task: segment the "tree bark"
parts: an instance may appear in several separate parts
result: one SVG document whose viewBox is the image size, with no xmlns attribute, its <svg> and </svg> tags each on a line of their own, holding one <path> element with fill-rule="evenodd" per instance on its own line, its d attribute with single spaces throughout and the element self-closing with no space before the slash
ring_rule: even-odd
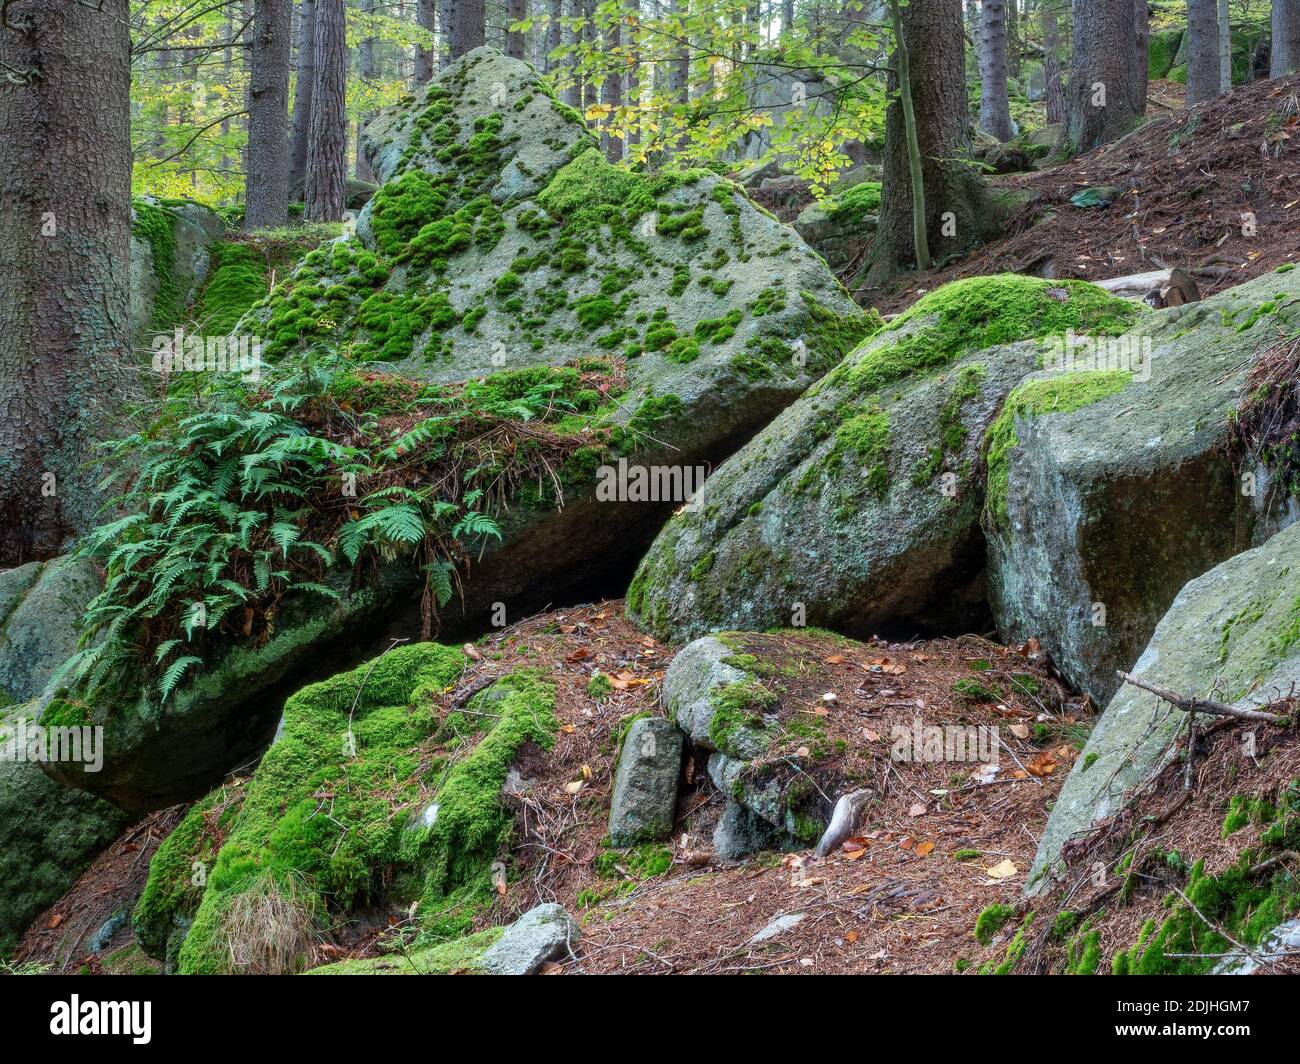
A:
<svg viewBox="0 0 1300 1064">
<path fill-rule="evenodd" d="M 94 457 L 97 442 L 122 430 L 117 418 L 123 401 L 137 394 L 136 361 L 130 349 L 129 255 L 131 238 L 129 101 L 130 49 L 127 0 L 105 0 L 98 11 L 86 4 L 17 0 L 6 10 L 10 26 L 0 29 L 0 61 L 17 81 L 0 84 L 0 529 L 0 567 L 58 554 L 66 537 L 89 528 L 102 498 L 96 486 L 99 471 L 82 466 Z"/>
<path fill-rule="evenodd" d="M 561 47 L 563 27 L 561 21 L 563 14 L 563 0 L 549 0 L 549 17 L 546 36 L 546 51 L 545 72 L 550 73 L 559 65 L 558 60 L 552 57 L 551 53 Z"/>
<path fill-rule="evenodd" d="M 413 80 L 416 85 L 429 83 L 436 67 L 436 44 L 428 48 L 416 47 Z M 434 34 L 438 28 L 438 0 L 417 0 L 416 19 L 418 26 Z"/>
<path fill-rule="evenodd" d="M 248 95 L 249 121 L 245 229 L 285 226 L 288 221 L 289 172 L 290 164 L 287 127 L 292 0 L 256 0 L 252 33 L 251 68 Z"/>
<path fill-rule="evenodd" d="M 317 0 L 316 23 L 315 73 L 305 191 L 305 218 L 310 221 L 337 221 L 343 219 L 345 200 L 347 133 L 345 107 L 347 56 L 345 29 L 345 10 L 343 0 Z"/>
<path fill-rule="evenodd" d="M 1188 0 L 1187 59 L 1187 83 L 1185 101 L 1188 107 L 1219 96 L 1219 56 L 1218 21 L 1216 0 Z"/>
<path fill-rule="evenodd" d="M 452 9 L 451 16 L 451 59 L 455 60 L 476 48 L 483 46 L 485 42 L 485 9 L 484 0 L 449 0 L 449 5 Z"/>
<path fill-rule="evenodd" d="M 1231 34 L 1229 0 L 1217 0 L 1218 6 L 1217 22 L 1218 26 L 1219 90 L 1220 95 L 1225 95 L 1231 91 Z"/>
<path fill-rule="evenodd" d="M 575 54 L 571 54 L 568 61 L 573 70 L 572 80 L 566 87 L 564 94 L 564 102 L 569 106 L 581 111 L 584 104 L 584 85 L 579 69 L 579 57 Z M 576 25 L 567 30 L 568 43 L 571 49 L 575 48 L 582 42 L 582 29 Z M 584 15 L 584 0 L 570 0 L 569 13 L 570 19 L 581 19 Z"/>
<path fill-rule="evenodd" d="M 1145 115 L 1149 86 L 1149 59 L 1150 13 L 1148 0 L 1134 0 L 1134 32 L 1136 48 L 1134 72 L 1133 99 L 1139 115 Z"/>
<path fill-rule="evenodd" d="M 605 120 L 605 128 L 602 133 L 602 146 L 607 159 L 611 163 L 621 162 L 623 155 L 623 143 L 621 138 L 611 133 L 610 129 L 615 119 L 615 111 L 623 106 L 622 90 L 621 42 L 620 26 L 617 15 L 604 32 L 604 49 L 610 63 L 605 75 L 601 102 L 613 109 Z"/>
<path fill-rule="evenodd" d="M 1049 124 L 1064 123 L 1066 110 L 1059 53 L 1060 43 L 1058 19 L 1058 6 L 1066 0 L 1042 0 L 1042 15 L 1044 38 L 1044 71 L 1046 116 Z"/>
<path fill-rule="evenodd" d="M 508 26 L 523 20 L 527 14 L 527 5 L 526 0 L 506 0 L 506 39 L 505 55 L 522 60 L 525 55 L 525 35 L 521 32 L 511 32 Z"/>
<path fill-rule="evenodd" d="M 1067 139 L 1076 152 L 1083 153 L 1116 139 L 1133 129 L 1144 107 L 1135 99 L 1136 77 L 1135 73 L 1136 51 L 1133 42 L 1134 13 L 1132 0 L 1089 0 L 1074 7 L 1074 43 L 1067 99 Z"/>
<path fill-rule="evenodd" d="M 360 77 L 363 83 L 373 84 L 377 77 L 375 38 L 367 37 L 359 42 L 357 49 L 357 59 Z M 375 176 L 361 148 L 361 131 L 373 115 L 366 113 L 359 116 L 356 125 L 354 175 L 360 181 L 372 182 Z M 363 0 L 363 11 L 368 15 L 372 15 L 376 12 L 377 0 Z"/>
<path fill-rule="evenodd" d="M 1284 77 L 1300 69 L 1300 0 L 1273 0 L 1271 18 L 1270 78 Z"/>
<path fill-rule="evenodd" d="M 904 42 L 907 46 L 918 144 L 922 160 L 927 235 L 931 258 L 938 262 L 979 242 L 985 223 L 983 181 L 965 161 L 970 149 L 970 124 L 967 116 L 964 39 L 961 0 L 913 0 L 901 12 Z M 888 78 L 891 97 L 886 113 L 883 189 L 877 234 L 866 284 L 879 287 L 916 262 L 906 131 L 895 73 Z"/>
<path fill-rule="evenodd" d="M 292 196 L 301 197 L 306 175 L 312 104 L 315 76 L 316 0 L 301 0 L 297 44 L 296 85 L 292 121 L 292 137 L 290 155 L 290 191 Z"/>
<path fill-rule="evenodd" d="M 1005 0 L 982 0 L 981 32 L 978 47 L 981 90 L 979 129 L 1003 142 L 1012 139 L 1013 133 L 1009 110 L 1006 14 Z"/>
</svg>

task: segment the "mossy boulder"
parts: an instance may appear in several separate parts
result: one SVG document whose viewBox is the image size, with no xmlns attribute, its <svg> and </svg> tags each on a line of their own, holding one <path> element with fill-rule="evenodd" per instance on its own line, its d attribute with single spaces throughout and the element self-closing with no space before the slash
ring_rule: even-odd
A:
<svg viewBox="0 0 1300 1064">
<path fill-rule="evenodd" d="M 182 200 L 161 200 L 141 196 L 132 202 L 133 225 L 130 257 L 131 335 L 137 348 L 148 352 L 150 336 L 172 330 L 207 275 L 210 267 L 209 248 L 225 234 L 225 223 L 214 211 L 200 204 Z"/>
<path fill-rule="evenodd" d="M 1114 670 L 1131 667 L 1184 583 L 1270 535 L 1295 506 L 1272 488 L 1270 469 L 1234 453 L 1231 433 L 1252 363 L 1273 345 L 1279 332 L 1293 333 L 1300 323 L 1300 281 L 1290 273 L 1266 276 L 1203 301 L 1148 315 L 1109 352 L 1110 364 L 1135 367 L 1126 384 L 1119 372 L 1042 372 L 1024 384 L 991 433 L 987 453 L 990 488 L 985 520 L 989 551 L 989 596 L 1001 635 L 1012 642 L 1037 635 L 1065 678 L 1104 705 L 1119 686 Z"/>
<path fill-rule="evenodd" d="M 19 720 L 35 725 L 41 713 L 36 697 L 76 646 L 81 610 L 98 589 L 98 578 L 88 565 L 62 557 L 46 562 L 34 562 L 0 573 L 0 741 L 6 748 L 0 759 L 0 957 L 10 950 L 31 920 L 61 896 L 130 819 L 120 810 L 81 791 L 53 782 L 35 761 L 18 760 L 16 746 Z M 72 765 L 69 771 L 85 776 L 83 765 Z"/>
<path fill-rule="evenodd" d="M 65 894 L 100 852 L 119 834 L 131 818 L 120 810 L 81 791 L 54 783 L 34 761 L 19 760 L 19 721 L 35 722 L 37 707 L 32 702 L 0 709 L 0 958 L 8 956 L 31 921 Z"/>
<path fill-rule="evenodd" d="M 1241 553 L 1186 584 L 1173 601 L 1132 670 L 1137 677 L 1188 696 L 1210 697 L 1241 707 L 1255 707 L 1288 696 L 1300 681 L 1300 525 L 1291 525 L 1257 548 Z M 1144 690 L 1126 684 L 1110 701 L 1058 796 L 1038 849 L 1030 882 L 1031 889 L 1042 889 L 1046 874 L 1060 859 L 1062 847 L 1071 839 L 1120 809 L 1124 793 L 1161 766 L 1186 722 L 1185 716 Z"/>
<path fill-rule="evenodd" d="M 508 674 L 461 709 L 441 717 L 432 712 L 466 667 L 461 650 L 427 642 L 396 647 L 373 662 L 298 691 L 286 704 L 281 732 L 249 780 L 233 789 L 226 786 L 196 805 L 155 855 L 134 922 L 140 945 L 153 956 L 175 955 L 175 969 L 183 973 L 298 971 L 310 964 L 314 944 L 357 910 L 388 902 L 419 911 L 420 949 L 466 935 L 476 914 L 494 897 L 494 866 L 515 822 L 501 792 L 511 768 L 525 751 L 543 751 L 553 743 L 558 727 L 552 686 L 531 671 Z M 259 939 L 258 925 L 273 918 L 283 933 L 274 944 Z"/>
<path fill-rule="evenodd" d="M 708 481 L 700 504 L 670 521 L 643 561 L 628 592 L 628 610 L 640 625 L 659 636 L 684 639 L 722 628 L 760 630 L 800 622 L 863 635 L 896 626 L 909 630 L 971 629 L 983 616 L 984 543 L 980 520 L 985 494 L 983 439 L 1013 388 L 1042 364 L 1046 338 L 1069 331 L 1109 334 L 1125 331 L 1146 312 L 1089 284 L 1004 275 L 955 282 L 925 297 L 862 346 L 722 466 Z"/>
</svg>

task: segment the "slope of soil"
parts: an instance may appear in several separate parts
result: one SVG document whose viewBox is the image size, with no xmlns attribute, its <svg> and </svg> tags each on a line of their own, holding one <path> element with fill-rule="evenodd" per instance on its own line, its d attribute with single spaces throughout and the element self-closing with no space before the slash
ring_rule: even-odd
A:
<svg viewBox="0 0 1300 1064">
<path fill-rule="evenodd" d="M 1254 82 L 1190 110 L 1153 108 L 1158 115 L 1128 137 L 1049 170 L 997 179 L 998 187 L 1030 193 L 1033 198 L 1008 222 L 1006 238 L 931 272 L 909 276 L 905 285 L 889 293 L 857 292 L 855 297 L 886 312 L 902 310 L 922 294 L 956 278 L 1016 271 L 1048 277 L 1096 280 L 1170 267 L 1194 268 L 1203 295 L 1236 285 L 1300 258 L 1300 130 L 1300 77 Z M 1073 207 L 1069 198 L 1084 188 L 1116 185 L 1123 191 L 1107 207 Z M 1176 100 L 1161 81 L 1158 99 Z"/>
</svg>

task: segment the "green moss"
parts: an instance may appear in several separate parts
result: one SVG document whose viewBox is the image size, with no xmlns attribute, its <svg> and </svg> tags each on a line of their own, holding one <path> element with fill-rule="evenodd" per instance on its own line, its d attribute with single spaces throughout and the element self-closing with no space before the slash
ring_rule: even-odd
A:
<svg viewBox="0 0 1300 1064">
<path fill-rule="evenodd" d="M 988 473 L 987 482 L 986 509 L 997 525 L 1004 525 L 1007 519 L 1010 453 L 1019 445 L 1016 426 L 1018 420 L 1077 410 L 1122 391 L 1129 383 L 1132 375 L 1126 371 L 1080 371 L 1025 381 L 1010 393 L 998 418 L 990 427 L 985 438 Z"/>
<path fill-rule="evenodd" d="M 959 452 L 965 443 L 968 433 L 961 419 L 962 410 L 967 403 L 980 395 L 981 386 L 988 372 L 982 364 L 971 364 L 961 368 L 952 389 L 941 410 L 937 425 L 937 441 L 928 451 L 926 457 L 916 470 L 912 479 L 914 485 L 919 487 L 930 483 L 943 469 L 947 456 Z"/>
<path fill-rule="evenodd" d="M 866 216 L 876 214 L 880 207 L 882 186 L 880 182 L 864 181 L 850 188 L 831 201 L 826 208 L 828 214 L 838 223 L 852 225 L 861 222 Z"/>
<path fill-rule="evenodd" d="M 210 278 L 196 306 L 194 316 L 208 335 L 228 335 L 243 315 L 268 293 L 268 285 L 265 265 L 260 255 L 245 243 L 226 241 L 212 245 Z"/>
<path fill-rule="evenodd" d="M 409 952 L 376 958 L 345 961 L 310 970 L 307 975 L 427 975 L 474 974 L 482 972 L 482 955 L 503 936 L 505 927 L 492 927 L 456 940 Z"/>
<path fill-rule="evenodd" d="M 1069 941 L 1067 948 L 1067 956 L 1066 971 L 1069 975 L 1095 975 L 1101 959 L 1100 930 L 1092 930 L 1083 930 Z"/>
<path fill-rule="evenodd" d="M 974 935 L 980 944 L 986 946 L 990 944 L 995 936 L 1014 915 L 1014 908 L 1006 904 L 995 903 L 983 909 L 977 918 L 974 930 Z"/>
<path fill-rule="evenodd" d="M 982 851 L 972 848 L 961 848 L 954 852 L 953 857 L 955 861 L 964 861 L 976 859 L 982 856 Z"/>
<path fill-rule="evenodd" d="M 625 223 L 654 207 L 653 198 L 645 181 L 641 176 L 611 165 L 597 148 L 588 148 L 558 170 L 538 196 L 539 203 L 555 217 L 579 225 L 605 222 L 614 217 Z"/>
<path fill-rule="evenodd" d="M 254 890 L 277 890 L 310 910 L 302 918 L 317 925 L 331 907 L 346 910 L 376 897 L 390 870 L 398 862 L 402 820 L 395 812 L 418 801 L 422 790 L 420 744 L 432 731 L 431 694 L 452 685 L 466 661 L 459 650 L 431 643 L 398 647 L 371 664 L 304 688 L 286 702 L 281 736 L 262 759 L 238 815 L 217 857 L 178 963 L 182 972 L 224 972 L 230 967 L 228 916 L 239 893 Z"/>
<path fill-rule="evenodd" d="M 870 492 L 878 497 L 883 495 L 888 485 L 888 458 L 890 438 L 889 417 L 882 409 L 874 407 L 846 419 L 837 428 L 835 445 L 830 455 L 832 465 L 837 456 L 851 454 L 855 457 Z"/>
<path fill-rule="evenodd" d="M 587 693 L 589 697 L 598 702 L 602 701 L 612 693 L 613 687 L 611 680 L 607 675 L 601 672 L 597 672 L 592 675 L 587 686 Z"/>
<path fill-rule="evenodd" d="M 755 680 L 742 680 L 726 684 L 714 690 L 709 697 L 714 710 L 709 725 L 709 737 L 715 748 L 719 751 L 747 761 L 769 746 L 773 738 L 762 714 L 772 708 L 777 700 L 774 694 Z"/>
<path fill-rule="evenodd" d="M 176 214 L 164 206 L 142 199 L 132 201 L 133 218 L 132 229 L 133 235 L 148 244 L 151 252 L 153 272 L 157 284 L 150 327 L 156 332 L 165 332 L 175 324 L 181 314 L 180 295 L 174 279 L 176 245 L 175 234 Z"/>
<path fill-rule="evenodd" d="M 981 702 L 1000 702 L 1003 694 L 973 678 L 966 678 L 956 681 L 953 685 L 953 691 L 964 699 Z"/>
<path fill-rule="evenodd" d="M 670 847 L 656 843 L 644 843 L 638 846 L 626 849 L 605 849 L 594 859 L 593 866 L 599 875 L 606 878 L 617 878 L 641 881 L 665 873 L 672 865 L 672 851 Z"/>
<path fill-rule="evenodd" d="M 1064 334 L 1067 330 L 1114 335 L 1125 332 L 1145 310 L 1141 305 L 1115 297 L 1095 285 L 1080 281 L 1050 281 L 1018 275 L 1005 274 L 957 280 L 922 298 L 885 328 L 891 334 L 915 326 L 897 338 L 878 342 L 858 360 L 844 366 L 841 377 L 858 392 L 876 392 L 911 375 L 948 364 L 967 352 L 1027 339 Z M 1065 293 L 1064 300 L 1053 293 Z"/>
</svg>

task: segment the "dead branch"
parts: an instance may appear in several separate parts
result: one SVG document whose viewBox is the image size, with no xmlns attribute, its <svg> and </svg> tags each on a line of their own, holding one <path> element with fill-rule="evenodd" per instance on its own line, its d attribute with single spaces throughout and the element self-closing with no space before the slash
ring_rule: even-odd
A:
<svg viewBox="0 0 1300 1064">
<path fill-rule="evenodd" d="M 1121 670 L 1117 670 L 1117 675 L 1125 682 L 1154 694 L 1183 712 L 1205 714 L 1278 724 L 1283 723 L 1286 717 L 1258 710 L 1244 709 L 1211 700 L 1183 696 L 1172 690 L 1147 682 Z"/>
</svg>

